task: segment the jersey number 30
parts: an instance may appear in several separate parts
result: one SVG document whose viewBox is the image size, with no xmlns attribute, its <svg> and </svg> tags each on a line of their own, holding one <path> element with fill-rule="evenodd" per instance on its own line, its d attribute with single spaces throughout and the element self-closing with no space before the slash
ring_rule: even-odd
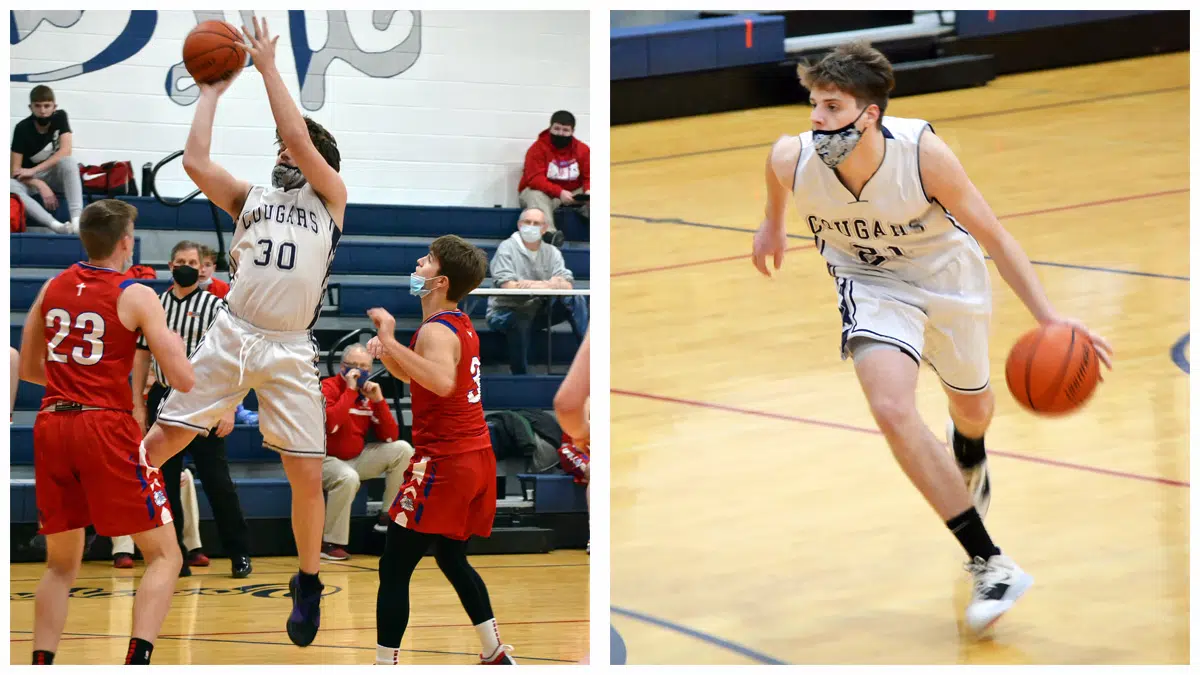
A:
<svg viewBox="0 0 1200 675">
<path fill-rule="evenodd" d="M 468 403 L 473 404 L 481 402 L 481 363 L 479 357 L 473 357 L 471 363 L 471 374 L 475 384 L 475 388 L 467 393 Z"/>
<path fill-rule="evenodd" d="M 275 249 L 273 240 L 263 238 L 256 241 L 256 256 L 253 263 L 258 266 L 269 266 L 272 262 L 272 253 L 277 250 L 275 265 L 278 269 L 287 271 L 294 268 L 296 260 L 296 245 L 292 242 L 284 242 Z"/>
<path fill-rule="evenodd" d="M 88 366 L 94 365 L 100 361 L 104 352 L 104 344 L 102 340 L 105 332 L 105 323 L 103 317 L 93 312 L 85 312 L 78 315 L 74 323 L 75 328 L 86 331 L 82 338 L 90 347 L 90 353 L 84 356 L 84 346 L 75 346 L 70 353 L 70 358 L 81 365 Z M 52 329 L 57 322 L 58 330 L 48 344 L 47 360 L 57 363 L 67 363 L 68 356 L 56 352 L 57 348 L 68 335 L 72 327 L 72 321 L 69 312 L 55 307 L 46 313 L 46 326 Z"/>
</svg>

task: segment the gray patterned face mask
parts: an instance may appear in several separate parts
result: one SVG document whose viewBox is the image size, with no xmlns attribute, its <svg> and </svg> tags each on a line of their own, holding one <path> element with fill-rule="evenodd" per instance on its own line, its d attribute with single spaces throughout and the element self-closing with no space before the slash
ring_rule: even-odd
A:
<svg viewBox="0 0 1200 675">
<path fill-rule="evenodd" d="M 821 160 L 830 168 L 835 168 L 843 162 L 853 150 L 861 139 L 863 132 L 854 126 L 865 113 L 865 106 L 862 112 L 849 124 L 839 129 L 830 131 L 813 129 L 812 133 L 815 149 Z"/>
<path fill-rule="evenodd" d="M 295 189 L 303 186 L 306 182 L 306 180 L 298 168 L 284 165 L 277 165 L 273 168 L 271 178 L 272 186 L 278 188 L 282 188 L 286 190 Z"/>
</svg>

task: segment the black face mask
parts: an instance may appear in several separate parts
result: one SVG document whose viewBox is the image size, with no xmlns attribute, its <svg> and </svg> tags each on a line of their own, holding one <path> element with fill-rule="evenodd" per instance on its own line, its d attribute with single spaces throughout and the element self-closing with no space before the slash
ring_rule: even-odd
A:
<svg viewBox="0 0 1200 675">
<path fill-rule="evenodd" d="M 192 286 L 196 284 L 199 278 L 199 270 L 187 265 L 178 265 L 172 271 L 172 276 L 176 284 L 183 288 Z"/>
<path fill-rule="evenodd" d="M 568 147 L 573 137 L 569 135 L 565 135 L 550 134 L 550 139 L 552 144 L 555 148 L 562 149 Z"/>
</svg>

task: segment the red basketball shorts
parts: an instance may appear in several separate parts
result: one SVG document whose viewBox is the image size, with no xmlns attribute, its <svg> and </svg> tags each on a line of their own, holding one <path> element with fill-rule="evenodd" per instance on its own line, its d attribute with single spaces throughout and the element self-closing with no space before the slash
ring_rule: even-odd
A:
<svg viewBox="0 0 1200 675">
<path fill-rule="evenodd" d="M 489 537 L 491 532 L 496 510 L 496 465 L 494 453 L 489 446 L 479 450 L 441 457 L 425 456 L 418 447 L 405 474 L 405 481 L 389 510 L 389 517 L 399 525 L 414 531 L 445 536 L 457 540 L 467 540 L 470 536 Z"/>
<path fill-rule="evenodd" d="M 94 525 L 98 535 L 111 537 L 135 534 L 173 522 L 159 470 L 150 468 L 139 454 L 142 432 L 129 412 L 105 410 L 43 412 L 38 415 L 34 427 L 35 487 L 40 533 L 48 535 Z"/>
</svg>

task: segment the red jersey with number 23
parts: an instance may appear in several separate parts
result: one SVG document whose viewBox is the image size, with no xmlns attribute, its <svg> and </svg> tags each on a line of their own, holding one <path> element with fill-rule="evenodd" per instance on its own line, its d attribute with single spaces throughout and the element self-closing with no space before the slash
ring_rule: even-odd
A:
<svg viewBox="0 0 1200 675">
<path fill-rule="evenodd" d="M 410 341 L 410 348 L 415 350 L 420 331 L 432 323 L 441 323 L 455 333 L 461 344 L 461 356 L 457 367 L 454 390 L 449 396 L 439 397 L 414 380 L 410 382 L 413 417 L 412 435 L 416 453 L 436 458 L 464 453 L 490 447 L 490 435 L 485 421 L 481 399 L 481 366 L 478 334 L 474 330 L 469 317 L 460 311 L 453 310 L 434 314 L 424 321 Z"/>
<path fill-rule="evenodd" d="M 56 276 L 46 288 L 41 305 L 47 351 L 45 371 L 47 383 L 42 407 L 57 401 L 73 402 L 92 407 L 125 411 L 132 411 L 132 396 L 129 382 L 139 332 L 127 330 L 118 317 L 118 301 L 125 288 L 137 282 L 114 270 L 79 262 Z"/>
</svg>

